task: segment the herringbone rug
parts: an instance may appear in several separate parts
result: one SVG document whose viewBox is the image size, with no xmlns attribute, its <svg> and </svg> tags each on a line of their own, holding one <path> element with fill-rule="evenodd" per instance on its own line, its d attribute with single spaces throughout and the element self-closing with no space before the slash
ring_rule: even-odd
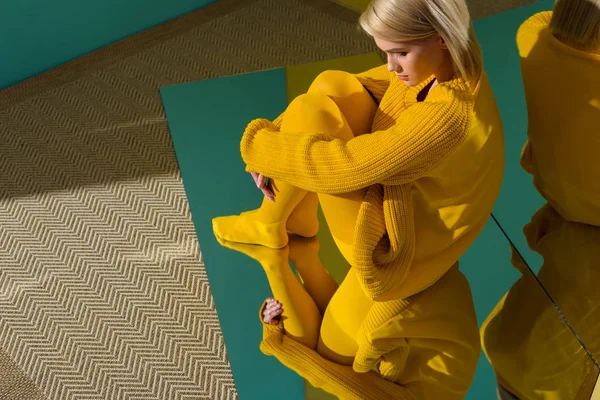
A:
<svg viewBox="0 0 600 400">
<path fill-rule="evenodd" d="M 355 30 L 356 13 L 324 0 L 223 0 L 197 12 L 97 52 L 0 93 L 0 399 L 25 400 L 46 398 L 53 400 L 98 399 L 233 399 L 237 396 L 192 221 L 158 91 L 159 86 L 374 51 L 372 43 Z"/>
<path fill-rule="evenodd" d="M 231 399 L 237 397 L 219 325 L 158 91 L 163 85 L 371 51 L 370 42 L 356 33 L 352 24 L 299 0 L 226 1 L 209 8 L 210 18 L 202 18 L 203 11 L 138 38 L 136 47 L 124 44 L 0 93 L 0 339 L 6 362 L 0 366 L 2 398 L 23 400 L 44 397 L 55 400 L 88 399 Z M 350 11 L 337 9 L 348 16 Z"/>
</svg>

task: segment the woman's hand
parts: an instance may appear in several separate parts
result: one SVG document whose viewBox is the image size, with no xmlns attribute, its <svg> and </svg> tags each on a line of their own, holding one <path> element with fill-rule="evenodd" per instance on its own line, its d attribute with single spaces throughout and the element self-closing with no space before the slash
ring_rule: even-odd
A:
<svg viewBox="0 0 600 400">
<path fill-rule="evenodd" d="M 281 320 L 281 316 L 283 312 L 283 308 L 281 303 L 279 303 L 276 299 L 272 298 L 268 298 L 266 301 L 266 306 L 263 312 L 263 321 L 268 324 L 277 325 Z"/>
<path fill-rule="evenodd" d="M 269 183 L 268 181 L 267 183 L 268 178 L 261 174 L 253 172 L 250 172 L 254 180 L 256 185 L 263 193 L 265 197 L 271 201 L 274 201 L 274 193 Z"/>
</svg>

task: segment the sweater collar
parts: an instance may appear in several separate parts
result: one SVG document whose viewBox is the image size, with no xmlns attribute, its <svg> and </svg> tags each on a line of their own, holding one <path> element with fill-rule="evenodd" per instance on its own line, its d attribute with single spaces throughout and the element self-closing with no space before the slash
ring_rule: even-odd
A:
<svg viewBox="0 0 600 400">
<path fill-rule="evenodd" d="M 432 75 L 419 84 L 408 88 L 405 95 L 405 105 L 410 106 L 417 103 L 417 99 L 420 92 L 435 79 L 435 75 Z"/>
<path fill-rule="evenodd" d="M 440 83 L 430 90 L 427 99 L 431 99 L 431 96 L 436 96 L 436 94 L 441 93 L 443 89 L 448 89 L 452 91 L 457 91 L 469 93 L 473 93 L 476 89 L 478 82 L 475 82 L 474 88 L 473 86 L 462 78 L 457 78 L 455 77 L 448 81 Z M 417 100 L 420 92 L 435 79 L 435 75 L 432 75 L 418 85 L 408 88 L 405 95 L 405 105 L 410 106 L 418 102 Z"/>
</svg>

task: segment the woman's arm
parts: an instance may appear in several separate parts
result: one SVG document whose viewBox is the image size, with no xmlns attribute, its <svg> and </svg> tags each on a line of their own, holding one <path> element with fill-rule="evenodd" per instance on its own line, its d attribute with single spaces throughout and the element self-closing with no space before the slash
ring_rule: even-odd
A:
<svg viewBox="0 0 600 400">
<path fill-rule="evenodd" d="M 363 373 L 356 373 L 351 366 L 344 366 L 325 359 L 315 351 L 306 347 L 285 335 L 283 331 L 282 323 L 276 326 L 263 324 L 264 338 L 260 346 L 261 350 L 264 354 L 274 356 L 283 364 L 294 371 L 307 380 L 315 387 L 320 388 L 343 399 L 362 400 L 413 400 L 414 396 L 405 388 L 385 379 L 374 371 Z"/>
<path fill-rule="evenodd" d="M 274 179 L 280 179 L 298 187 L 314 192 L 335 194 L 351 192 L 393 178 L 396 185 L 411 182 L 435 166 L 461 143 L 466 136 L 470 115 L 467 102 L 451 100 L 446 102 L 436 103 L 425 102 L 413 105 L 402 114 L 393 128 L 359 136 L 347 142 L 333 138 L 324 133 L 280 133 L 270 121 L 260 119 L 252 121 L 247 127 L 241 142 L 241 153 L 249 171 L 257 172 Z"/>
</svg>

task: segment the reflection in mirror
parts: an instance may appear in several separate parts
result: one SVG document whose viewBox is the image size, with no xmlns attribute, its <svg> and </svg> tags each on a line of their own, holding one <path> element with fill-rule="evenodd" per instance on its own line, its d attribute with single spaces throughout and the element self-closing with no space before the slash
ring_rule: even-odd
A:
<svg viewBox="0 0 600 400">
<path fill-rule="evenodd" d="M 529 301 L 525 282 L 517 285 L 510 291 L 498 316 L 488 319 L 483 338 L 486 350 L 499 375 L 513 391 L 520 393 L 526 398 L 543 398 L 540 393 L 552 393 L 552 398 L 589 399 L 595 369 L 589 362 L 599 363 L 600 343 L 597 333 L 600 326 L 600 293 L 597 288 L 600 256 L 600 180 L 596 178 L 600 172 L 599 154 L 600 100 L 600 2 L 593 0 L 558 0 L 553 10 L 536 14 L 523 23 L 517 36 L 528 115 L 528 139 L 521 155 L 521 167 L 533 177 L 532 193 L 538 193 L 548 202 L 524 221 L 520 221 L 529 248 L 518 248 L 525 259 L 516 254 L 512 264 L 522 269 L 536 271 L 536 278 L 584 347 L 573 344 L 571 349 L 561 338 L 563 332 L 547 322 L 536 305 Z M 508 321 L 529 321 L 530 327 L 518 332 L 537 344 L 523 350 L 512 336 Z M 533 382 L 518 368 L 509 369 L 511 356 L 516 365 L 527 366 L 537 381 L 547 381 L 547 389 L 539 390 L 527 384 Z M 542 261 L 541 267 L 526 263 L 539 256 Z M 531 312 L 542 317 L 533 319 Z M 514 354 L 505 352 L 512 347 Z M 496 347 L 502 341 L 504 346 Z"/>
<path fill-rule="evenodd" d="M 543 263 L 540 255 L 528 247 L 521 230 L 547 201 L 564 220 L 596 226 L 600 226 L 600 167 L 598 160 L 600 145 L 598 138 L 600 129 L 600 4 L 597 0 L 560 0 L 547 3 L 553 10 L 532 13 L 522 19 L 516 37 L 516 45 L 520 57 L 518 63 L 514 63 L 514 72 L 521 76 L 523 85 L 511 91 L 511 96 L 520 101 L 524 93 L 525 107 L 512 107 L 523 112 L 518 118 L 504 120 L 512 127 L 511 135 L 507 135 L 507 156 L 520 155 L 521 168 L 510 171 L 505 180 L 503 190 L 506 196 L 502 197 L 494 212 L 530 268 L 536 273 Z M 503 118 L 513 111 L 507 108 L 503 113 Z"/>
<path fill-rule="evenodd" d="M 558 307 L 595 360 L 600 359 L 600 339 L 597 334 L 600 328 L 600 292 L 597 285 L 600 280 L 600 272 L 598 268 L 600 260 L 600 227 L 567 221 L 550 205 L 546 205 L 536 213 L 524 230 L 530 248 L 542 256 L 544 264 L 536 276 L 554 303 Z"/>
<path fill-rule="evenodd" d="M 559 313 L 528 268 L 517 251 L 513 251 L 512 262 L 513 266 L 522 272 L 522 276 L 503 297 L 483 324 L 481 331 L 482 335 L 482 345 L 489 361 L 492 365 L 498 379 L 500 399 L 590 399 L 597 379 L 599 370 L 592 357 L 575 336 L 570 326 L 560 317 Z M 590 332 L 598 330 L 598 319 L 590 315 L 581 315 L 578 324 L 589 324 Z M 546 207 L 541 212 L 547 212 L 552 209 Z M 540 277 L 547 272 L 542 268 Z"/>
<path fill-rule="evenodd" d="M 284 365 L 293 370 L 322 391 L 318 392 L 307 386 L 311 398 L 331 398 L 326 393 L 345 399 L 462 399 L 470 387 L 480 355 L 480 342 L 477 321 L 469 283 L 456 264 L 439 280 L 425 290 L 409 298 L 382 302 L 373 302 L 363 294 L 354 269 L 349 269 L 339 288 L 320 261 L 318 239 L 290 236 L 290 242 L 285 249 L 275 250 L 260 246 L 231 243 L 221 240 L 223 246 L 245 254 L 260 263 L 267 277 L 274 297 L 281 305 L 266 302 L 261 311 L 263 319 L 263 339 L 260 345 L 262 353 L 275 357 Z"/>
<path fill-rule="evenodd" d="M 600 167 L 597 156 L 600 152 L 600 110 L 597 106 L 600 100 L 600 3 L 596 0 L 559 0 L 553 11 L 538 13 L 523 23 L 517 35 L 517 43 L 521 59 L 521 70 L 525 94 L 528 119 L 528 139 L 522 152 L 521 163 L 524 170 L 532 175 L 535 188 L 566 220 L 600 226 Z"/>
<path fill-rule="evenodd" d="M 308 400 L 355 399 L 496 399 L 499 381 L 505 393 L 502 398 L 537 399 L 582 399 L 591 392 L 598 370 L 524 264 L 515 254 L 511 267 L 511 253 L 499 227 L 489 222 L 471 249 L 442 279 L 418 294 L 403 300 L 375 303 L 362 296 L 352 269 L 338 270 L 334 277 L 324 264 L 337 250 L 331 241 L 291 236 L 287 248 L 277 250 L 220 240 L 221 245 L 244 256 L 250 270 L 261 266 L 269 283 L 273 297 L 282 302 L 282 319 L 274 318 L 278 325 L 262 324 L 263 337 L 260 346 L 262 352 L 277 359 L 285 367 L 306 379 L 304 398 Z M 267 303 L 261 310 L 260 317 L 279 315 L 278 307 Z M 481 354 L 481 339 L 488 356 Z M 505 397 L 512 392 L 520 397 Z"/>
</svg>

